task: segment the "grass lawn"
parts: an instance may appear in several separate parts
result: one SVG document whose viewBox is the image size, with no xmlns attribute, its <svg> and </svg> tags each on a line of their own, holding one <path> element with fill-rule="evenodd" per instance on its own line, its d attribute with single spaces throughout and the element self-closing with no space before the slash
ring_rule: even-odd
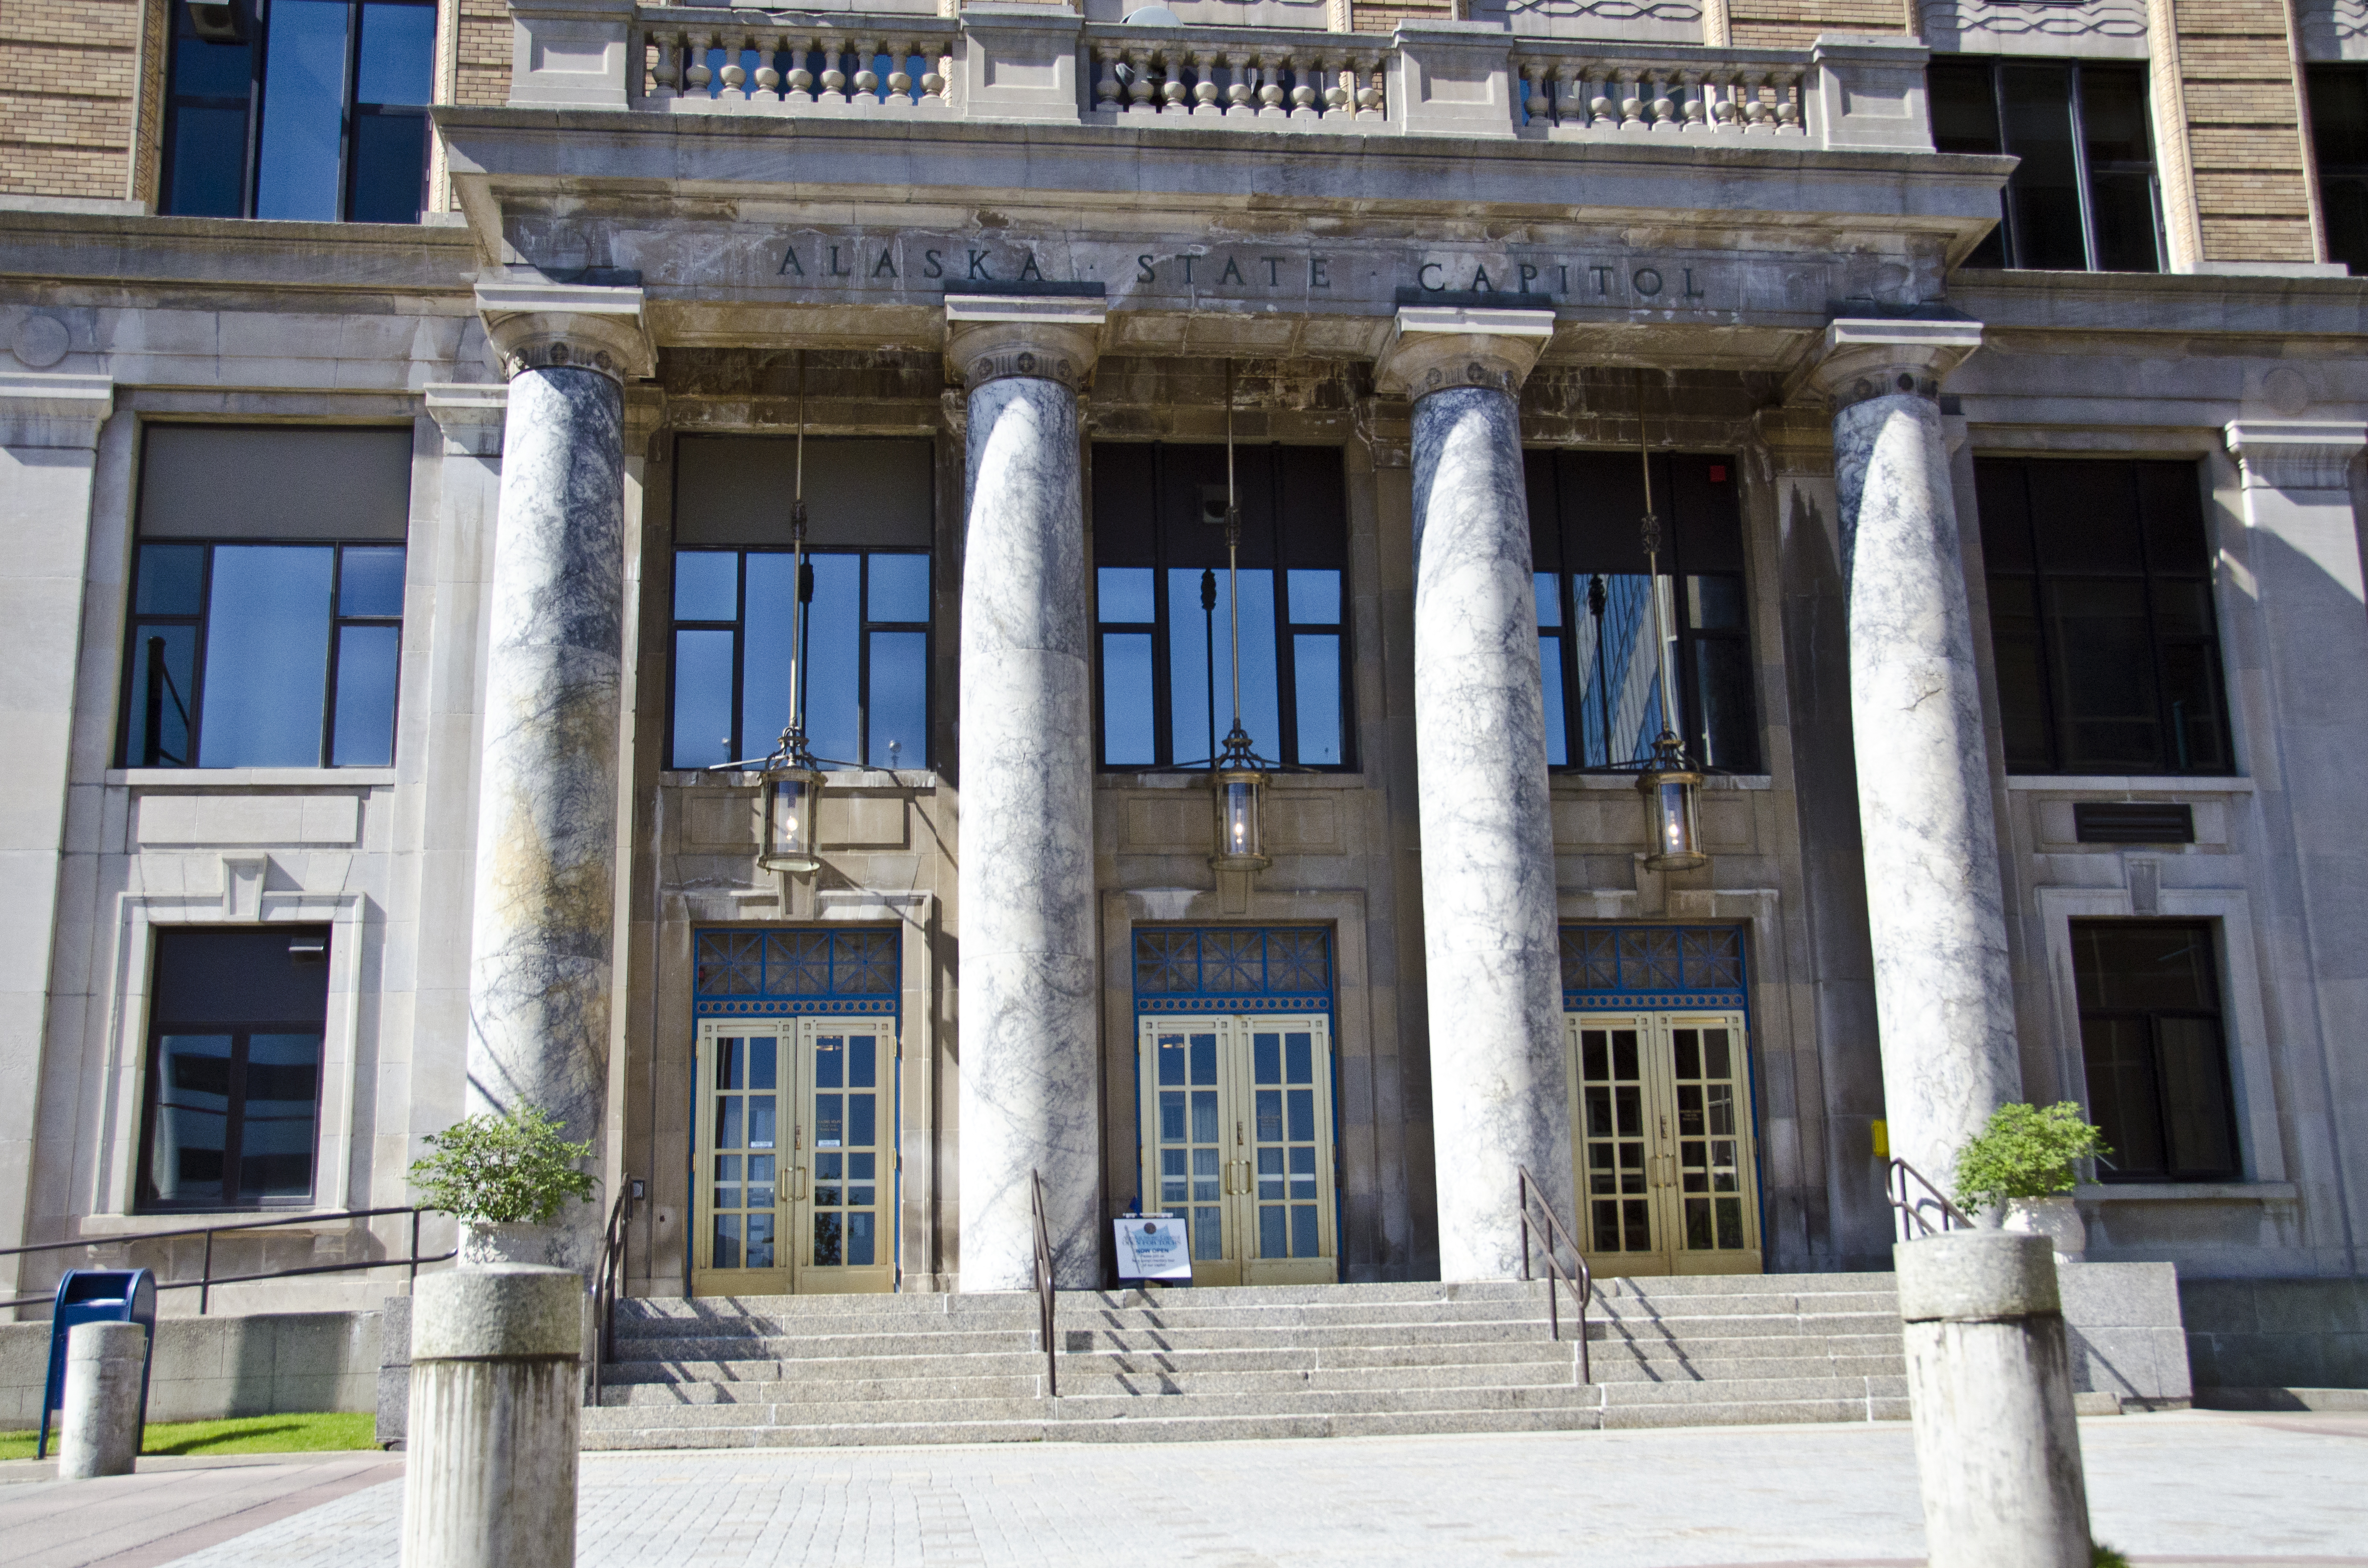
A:
<svg viewBox="0 0 2368 1568">
<path fill-rule="evenodd" d="M 188 1423 L 149 1423 L 142 1452 L 148 1455 L 210 1455 L 364 1449 L 373 1447 L 375 1415 L 365 1412 L 280 1415 Z M 0 1432 L 0 1460 L 33 1458 L 38 1434 L 29 1431 Z M 51 1431 L 52 1456 L 61 1433 L 54 1420 Z"/>
</svg>

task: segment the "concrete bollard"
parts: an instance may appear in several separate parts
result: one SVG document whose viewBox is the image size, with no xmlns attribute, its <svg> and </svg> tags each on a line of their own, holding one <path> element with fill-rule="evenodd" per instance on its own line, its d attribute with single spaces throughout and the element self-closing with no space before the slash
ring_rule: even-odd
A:
<svg viewBox="0 0 2368 1568">
<path fill-rule="evenodd" d="M 63 1398 L 63 1407 L 57 1474 L 60 1480 L 75 1480 L 132 1473 L 143 1426 L 143 1381 L 149 1330 L 135 1323 L 89 1323 L 74 1326 L 68 1332 Z"/>
<path fill-rule="evenodd" d="M 420 1278 L 412 1296 L 411 1377 L 402 1562 L 404 1568 L 572 1568 L 575 1559 L 581 1389 L 578 1368 L 584 1317 L 584 1279 L 576 1271 L 518 1265 L 461 1268 Z"/>
<path fill-rule="evenodd" d="M 1895 1255 L 1913 1422 L 1930 1568 L 2089 1568 L 2091 1545 L 2066 1341 L 2050 1241 L 2044 1236 L 1987 1231 L 1959 1231 L 1896 1244 Z"/>
</svg>

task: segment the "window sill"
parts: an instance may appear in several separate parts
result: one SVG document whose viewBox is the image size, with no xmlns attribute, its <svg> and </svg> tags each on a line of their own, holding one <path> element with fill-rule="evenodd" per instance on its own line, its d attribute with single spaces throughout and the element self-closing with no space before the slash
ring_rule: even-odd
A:
<svg viewBox="0 0 2368 1568">
<path fill-rule="evenodd" d="M 2292 1182 L 2237 1182 L 2085 1183 L 2077 1187 L 2073 1196 L 2081 1204 L 2141 1202 L 2232 1202 L 2292 1203 L 2299 1200 L 2296 1185 Z"/>
<path fill-rule="evenodd" d="M 866 769 L 837 769 L 825 773 L 825 790 L 859 789 L 932 790 L 939 787 L 941 780 L 933 770 Z M 712 771 L 704 769 L 670 769 L 662 771 L 658 778 L 662 786 L 676 790 L 717 789 L 754 789 L 759 784 L 761 770 L 753 767 L 735 771 Z"/>
<path fill-rule="evenodd" d="M 2123 794 L 2201 793 L 2225 794 L 2255 792 L 2255 779 L 2243 776 L 2166 775 L 2125 776 L 2050 775 L 2009 775 L 2008 790 L 2017 791 L 2092 792 Z"/>
<path fill-rule="evenodd" d="M 347 1232 L 356 1224 L 338 1210 L 309 1210 L 301 1208 L 245 1209 L 128 1214 L 101 1214 L 84 1216 L 77 1221 L 77 1236 L 96 1242 L 119 1239 L 134 1240 L 159 1233 L 280 1221 L 309 1221 L 275 1224 L 272 1233 L 299 1235 Z"/>
<path fill-rule="evenodd" d="M 215 790 L 246 790 L 263 788 L 347 789 L 390 787 L 399 781 L 394 767 L 362 767 L 292 768 L 136 768 L 106 770 L 102 779 L 107 786 Z"/>
<path fill-rule="evenodd" d="M 1133 771 L 1115 769 L 1096 771 L 1097 789 L 1208 790 L 1211 787 L 1208 769 L 1169 769 Z M 1368 778 L 1362 771 L 1317 771 L 1270 773 L 1265 780 L 1267 787 L 1287 790 L 1353 790 L 1368 788 Z"/>
<path fill-rule="evenodd" d="M 1637 772 L 1551 770 L 1549 777 L 1551 790 L 1633 791 L 1637 788 Z M 1706 774 L 1702 787 L 1706 793 L 1725 790 L 1760 791 L 1773 790 L 1773 777 L 1770 774 Z"/>
</svg>

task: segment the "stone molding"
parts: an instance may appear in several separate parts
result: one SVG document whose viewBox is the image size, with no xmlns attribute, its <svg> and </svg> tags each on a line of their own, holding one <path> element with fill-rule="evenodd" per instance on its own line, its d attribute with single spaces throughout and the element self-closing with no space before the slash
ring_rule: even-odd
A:
<svg viewBox="0 0 2368 1568">
<path fill-rule="evenodd" d="M 1090 383 L 1108 312 L 1102 299 L 1068 296 L 977 295 L 949 297 L 944 304 L 948 327 L 945 358 L 948 379 L 969 392 L 997 379 L 1022 377 L 1052 381 L 1077 392 Z"/>
<path fill-rule="evenodd" d="M 2225 438 L 2231 456 L 2239 463 L 2244 488 L 2286 491 L 2348 489 L 2351 464 L 2368 445 L 2368 424 L 2347 421 L 2297 420 L 2239 420 L 2225 426 Z"/>
<path fill-rule="evenodd" d="M 1983 325 L 1974 321 L 1906 321 L 1843 319 L 1831 322 L 1812 358 L 1787 381 L 1787 399 L 1806 391 L 1827 401 L 1835 412 L 1873 397 L 1907 394 L 1937 400 L 1941 381 L 1982 345 Z"/>
<path fill-rule="evenodd" d="M 509 0 L 513 28 L 509 108 L 625 109 L 630 108 L 628 59 L 635 0 Z M 632 62 L 633 87 L 638 88 L 641 61 L 637 54 Z"/>
<path fill-rule="evenodd" d="M 1490 387 L 1516 395 L 1554 332 L 1554 317 L 1552 310 L 1453 306 L 1401 306 L 1392 335 L 1376 363 L 1375 379 L 1378 391 L 1416 400 L 1429 393 L 1461 386 Z"/>
<path fill-rule="evenodd" d="M 500 457 L 507 401 L 507 385 L 490 383 L 432 383 L 422 388 L 425 411 L 435 419 L 443 435 L 448 454 Z"/>
<path fill-rule="evenodd" d="M 114 410 L 114 384 L 111 377 L 74 374 L 38 374 L 0 372 L 0 445 L 12 448 L 95 449 L 100 427 Z"/>
<path fill-rule="evenodd" d="M 507 378 L 546 367 L 591 369 L 622 382 L 653 375 L 656 355 L 644 312 L 645 296 L 640 288 L 497 282 L 478 284 L 475 302 Z"/>
</svg>

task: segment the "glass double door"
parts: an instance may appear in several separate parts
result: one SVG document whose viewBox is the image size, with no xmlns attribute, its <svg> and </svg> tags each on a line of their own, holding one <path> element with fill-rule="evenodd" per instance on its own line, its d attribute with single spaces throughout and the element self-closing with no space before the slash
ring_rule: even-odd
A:
<svg viewBox="0 0 2368 1568">
<path fill-rule="evenodd" d="M 1189 1226 L 1195 1285 L 1332 1283 L 1338 1279 L 1331 1059 L 1327 1019 L 1320 1016 L 1147 1017 L 1141 1021 L 1139 1070 L 1143 1209 L 1181 1217 Z"/>
<path fill-rule="evenodd" d="M 1740 1013 L 1641 1012 L 1631 1014 L 1566 1014 L 1565 1026 L 1580 1243 L 1598 1276 L 1758 1273 L 1762 1260 L 1745 1020 Z"/>
<path fill-rule="evenodd" d="M 896 1036 L 892 1021 L 803 1018 L 772 1021 L 706 1020 L 700 1027 L 695 1088 L 693 1293 L 758 1294 L 889 1291 L 894 1288 Z"/>
</svg>

